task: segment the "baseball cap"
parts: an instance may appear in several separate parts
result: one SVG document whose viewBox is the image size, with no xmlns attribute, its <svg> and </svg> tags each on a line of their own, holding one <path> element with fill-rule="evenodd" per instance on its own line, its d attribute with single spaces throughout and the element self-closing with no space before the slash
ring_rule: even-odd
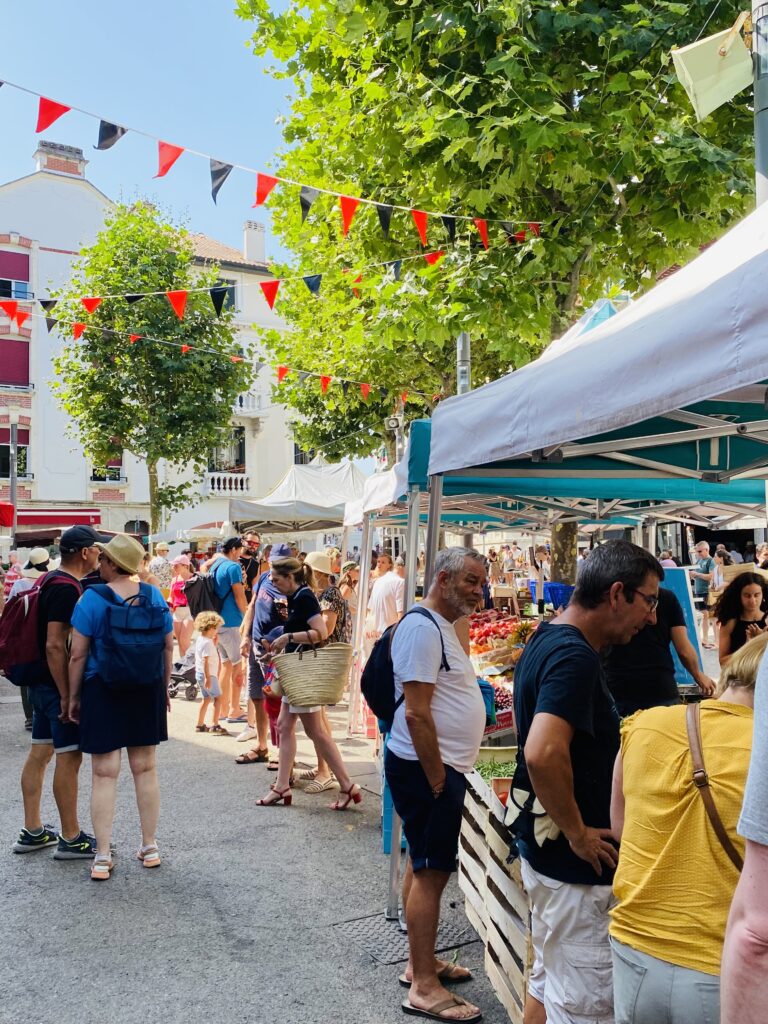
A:
<svg viewBox="0 0 768 1024">
<path fill-rule="evenodd" d="M 91 547 L 100 542 L 107 542 L 109 538 L 98 534 L 92 527 L 85 525 L 81 525 L 70 528 L 62 533 L 59 544 L 61 552 L 65 554 L 75 553 L 87 547 Z"/>
<path fill-rule="evenodd" d="M 273 546 L 270 555 L 270 561 L 275 561 L 292 557 L 291 546 L 285 543 L 281 543 Z"/>
<path fill-rule="evenodd" d="M 185 555 L 177 555 L 171 562 L 172 567 L 173 566 L 182 564 L 191 567 L 191 561 L 189 557 Z"/>
</svg>

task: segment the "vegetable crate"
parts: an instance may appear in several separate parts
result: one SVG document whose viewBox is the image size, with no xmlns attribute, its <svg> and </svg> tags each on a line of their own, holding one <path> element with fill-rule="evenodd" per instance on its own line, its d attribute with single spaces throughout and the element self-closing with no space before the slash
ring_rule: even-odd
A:
<svg viewBox="0 0 768 1024">
<path fill-rule="evenodd" d="M 509 850 L 504 823 L 505 807 L 484 780 L 475 772 L 468 779 L 459 856 L 459 883 L 467 900 L 467 917 L 484 942 L 486 974 L 513 1024 L 522 1024 L 527 983 L 533 961 L 529 903 L 523 888 L 519 860 L 507 863 Z M 478 866 L 482 863 L 486 869 L 483 885 L 479 885 Z M 462 885 L 462 871 L 472 882 L 472 893 L 468 896 L 469 881 Z M 484 827 L 482 844 L 476 830 L 481 821 Z M 478 910 L 477 899 L 483 893 L 482 912 Z"/>
</svg>

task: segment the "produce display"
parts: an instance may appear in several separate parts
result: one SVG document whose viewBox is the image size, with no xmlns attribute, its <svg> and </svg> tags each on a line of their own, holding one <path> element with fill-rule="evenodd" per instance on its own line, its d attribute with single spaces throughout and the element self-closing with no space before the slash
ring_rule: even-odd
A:
<svg viewBox="0 0 768 1024">
<path fill-rule="evenodd" d="M 477 675 L 493 686 L 496 722 L 485 730 L 487 734 L 505 731 L 514 728 L 513 699 L 513 678 L 514 666 L 522 654 L 525 644 L 535 630 L 537 622 L 520 618 L 500 610 L 492 609 L 470 615 L 470 657 Z"/>
<path fill-rule="evenodd" d="M 475 769 L 482 777 L 485 781 L 489 781 L 493 778 L 499 777 L 504 778 L 509 778 L 513 776 L 515 765 L 514 761 L 501 762 L 491 761 L 485 762 L 481 761 L 475 765 Z"/>
</svg>

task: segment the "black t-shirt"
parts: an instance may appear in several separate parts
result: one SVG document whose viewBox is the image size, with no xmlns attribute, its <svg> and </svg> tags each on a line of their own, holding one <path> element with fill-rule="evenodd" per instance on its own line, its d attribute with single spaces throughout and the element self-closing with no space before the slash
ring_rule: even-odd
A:
<svg viewBox="0 0 768 1024">
<path fill-rule="evenodd" d="M 252 555 L 248 553 L 241 556 L 239 560 L 243 571 L 245 595 L 247 601 L 250 601 L 252 594 L 254 581 L 259 575 L 260 561 L 258 555 Z"/>
<path fill-rule="evenodd" d="M 683 610 L 675 594 L 668 589 L 660 588 L 655 625 L 646 625 L 628 644 L 613 646 L 602 653 L 607 685 L 613 696 L 620 714 L 626 716 L 638 710 L 662 705 L 679 697 L 670 645 L 672 628 L 685 625 Z"/>
<path fill-rule="evenodd" d="M 604 683 L 600 657 L 577 628 L 566 624 L 543 623 L 527 645 L 516 667 L 514 683 L 514 706 L 520 752 L 514 786 L 531 789 L 523 751 L 534 717 L 538 713 L 552 714 L 569 722 L 576 730 L 570 747 L 575 800 L 586 826 L 606 828 L 610 826 L 610 802 L 613 766 L 619 747 L 619 719 L 613 700 Z M 612 884 L 613 872 L 603 865 L 603 874 L 598 876 L 589 863 L 576 856 L 563 834 L 538 846 L 533 837 L 532 818 L 519 841 L 520 853 L 537 872 L 556 880 L 579 884 Z"/>
<path fill-rule="evenodd" d="M 304 585 L 292 595 L 287 597 L 288 609 L 288 617 L 284 625 L 283 633 L 303 632 L 309 629 L 309 620 L 322 613 L 316 596 L 308 586 Z M 294 649 L 290 644 L 288 649 Z"/>
<path fill-rule="evenodd" d="M 49 573 L 41 589 L 38 607 L 38 623 L 40 631 L 40 650 L 44 653 L 40 665 L 40 669 L 35 678 L 35 683 L 52 686 L 56 685 L 48 667 L 44 654 L 47 635 L 47 627 L 49 623 L 56 622 L 70 625 L 73 611 L 82 592 L 80 582 L 73 576 L 65 571 L 58 569 Z M 73 582 L 64 584 L 51 582 L 54 577 L 62 577 Z"/>
</svg>

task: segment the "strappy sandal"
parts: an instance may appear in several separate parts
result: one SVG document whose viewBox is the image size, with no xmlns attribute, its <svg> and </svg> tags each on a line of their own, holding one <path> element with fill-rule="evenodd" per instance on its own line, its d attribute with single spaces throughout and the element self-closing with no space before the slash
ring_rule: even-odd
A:
<svg viewBox="0 0 768 1024">
<path fill-rule="evenodd" d="M 195 729 L 196 733 L 207 733 L 209 730 L 207 725 L 203 724 L 204 725 L 197 725 Z"/>
<path fill-rule="evenodd" d="M 292 795 L 290 785 L 283 790 L 278 790 L 274 785 L 270 787 L 270 792 L 266 797 L 256 800 L 257 806 L 275 806 L 283 802 L 285 806 L 291 806 L 293 793 Z"/>
<path fill-rule="evenodd" d="M 340 790 L 339 798 L 329 806 L 336 811 L 345 811 L 350 803 L 360 804 L 362 800 L 362 791 L 359 785 L 353 783 L 348 790 Z"/>
<path fill-rule="evenodd" d="M 222 736 L 228 736 L 232 734 L 227 730 L 218 724 L 211 726 L 208 730 L 208 732 L 213 735 Z"/>
<path fill-rule="evenodd" d="M 315 778 L 304 788 L 304 792 L 310 794 L 317 794 L 333 788 L 337 785 L 337 781 L 332 776 L 325 780 L 320 780 Z M 301 780 L 301 774 L 299 774 L 298 779 Z"/>
<path fill-rule="evenodd" d="M 262 753 L 255 749 L 251 749 L 235 758 L 235 763 L 241 765 L 263 763 L 267 758 L 259 755 Z"/>
<path fill-rule="evenodd" d="M 112 857 L 101 856 L 97 855 L 94 860 L 91 866 L 90 876 L 92 880 L 100 881 L 109 879 L 114 867 Z"/>
<path fill-rule="evenodd" d="M 161 859 L 157 844 L 152 844 L 145 847 L 140 847 L 137 853 L 137 858 L 144 863 L 143 868 L 155 868 L 161 866 Z"/>
</svg>

